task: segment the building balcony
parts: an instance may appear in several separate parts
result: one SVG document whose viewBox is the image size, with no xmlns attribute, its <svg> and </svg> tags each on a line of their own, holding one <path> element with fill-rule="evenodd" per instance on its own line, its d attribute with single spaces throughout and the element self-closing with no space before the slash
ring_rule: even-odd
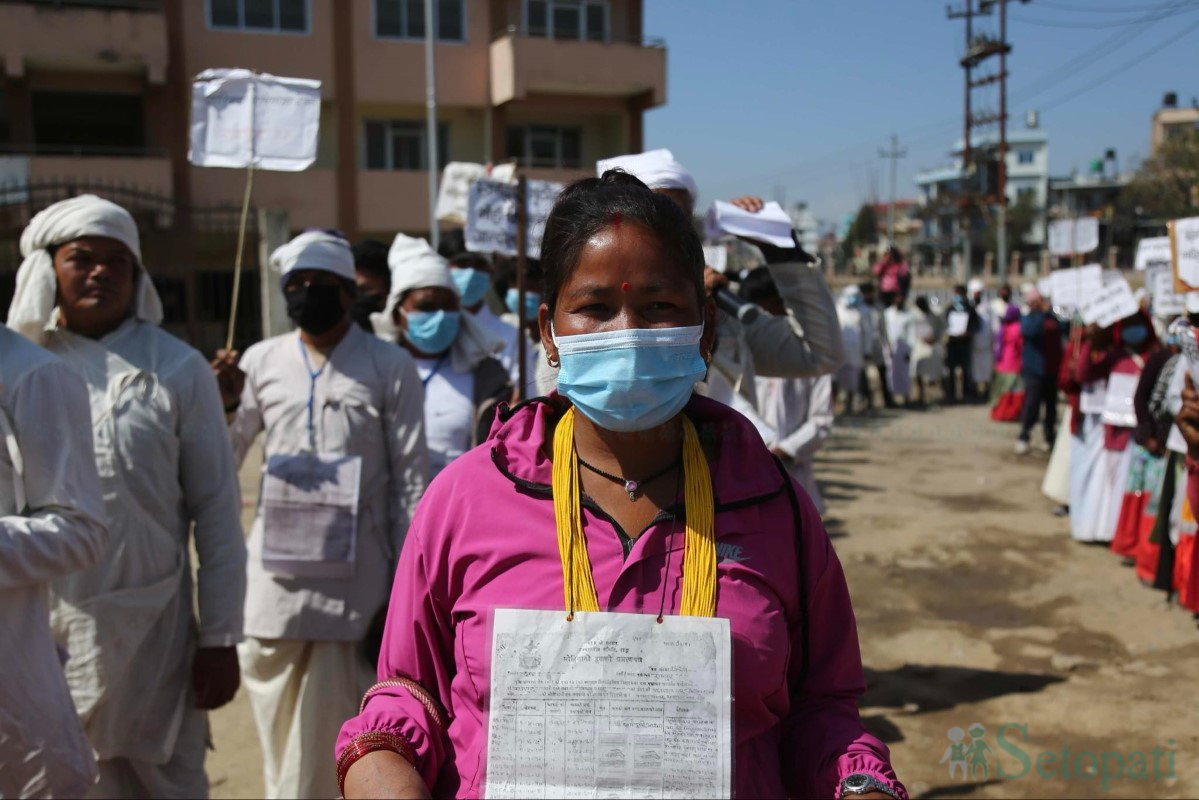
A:
<svg viewBox="0 0 1199 800">
<path fill-rule="evenodd" d="M 167 21 L 161 2 L 142 0 L 0 0 L 0 52 L 3 56 L 5 74 L 11 78 L 22 78 L 28 69 L 145 74 L 151 84 L 165 84 L 168 59 Z"/>
<path fill-rule="evenodd" d="M 106 187 L 118 187 L 160 197 L 171 197 L 173 193 L 173 179 L 170 159 L 165 152 L 151 149 L 140 149 L 48 147 L 20 148 L 6 146 L 0 148 L 0 156 L 9 161 L 24 161 L 16 174 L 26 173 L 29 184 L 60 183 L 66 185 L 77 185 L 79 190 L 103 193 Z"/>
<path fill-rule="evenodd" d="M 501 31 L 491 44 L 491 101 L 496 106 L 534 94 L 642 98 L 646 109 L 666 103 L 666 46 L 661 40 L 613 41 L 586 41 L 523 35 L 519 27 L 511 26 Z"/>
</svg>

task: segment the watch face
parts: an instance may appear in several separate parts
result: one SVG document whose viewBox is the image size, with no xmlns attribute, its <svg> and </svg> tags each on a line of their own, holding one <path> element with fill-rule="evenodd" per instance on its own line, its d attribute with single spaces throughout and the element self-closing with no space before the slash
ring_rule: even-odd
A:
<svg viewBox="0 0 1199 800">
<path fill-rule="evenodd" d="M 867 776 L 860 774 L 854 774 L 847 777 L 844 781 L 844 786 L 848 789 L 857 790 L 865 789 L 869 784 L 869 780 Z"/>
</svg>

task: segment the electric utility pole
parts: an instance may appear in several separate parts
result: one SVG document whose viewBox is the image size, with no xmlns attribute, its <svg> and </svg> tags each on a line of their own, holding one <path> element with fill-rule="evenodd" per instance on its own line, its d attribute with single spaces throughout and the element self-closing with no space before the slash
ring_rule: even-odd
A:
<svg viewBox="0 0 1199 800">
<path fill-rule="evenodd" d="M 900 148 L 897 135 L 892 135 L 890 150 L 879 150 L 880 158 L 889 159 L 891 163 L 890 168 L 890 200 L 888 218 L 888 246 L 895 247 L 895 231 L 897 180 L 897 167 L 899 159 L 906 157 L 908 150 Z"/>
</svg>

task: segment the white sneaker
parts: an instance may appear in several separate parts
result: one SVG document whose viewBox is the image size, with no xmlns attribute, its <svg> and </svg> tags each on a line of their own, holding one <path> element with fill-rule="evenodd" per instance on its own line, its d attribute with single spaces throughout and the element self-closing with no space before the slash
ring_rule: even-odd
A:
<svg viewBox="0 0 1199 800">
<path fill-rule="evenodd" d="M 1014 453 L 1018 455 L 1024 455 L 1028 453 L 1030 449 L 1029 442 L 1022 440 L 1017 440 L 1014 446 Z"/>
<path fill-rule="evenodd" d="M 1052 450 L 1052 446 L 1047 442 L 1038 442 L 1036 448 L 1039 453 L 1046 454 L 1050 453 Z"/>
</svg>

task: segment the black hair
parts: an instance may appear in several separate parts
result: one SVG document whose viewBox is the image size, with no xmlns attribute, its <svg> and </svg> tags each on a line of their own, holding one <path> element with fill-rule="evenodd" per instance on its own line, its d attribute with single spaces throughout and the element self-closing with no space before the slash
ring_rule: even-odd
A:
<svg viewBox="0 0 1199 800">
<path fill-rule="evenodd" d="M 916 307 L 921 311 L 925 313 L 931 313 L 931 309 L 928 298 L 926 295 L 921 295 L 916 298 L 915 303 Z"/>
<path fill-rule="evenodd" d="M 968 288 L 965 284 L 955 284 L 953 290 L 956 295 L 959 295 L 964 297 L 967 296 Z"/>
<path fill-rule="evenodd" d="M 508 289 L 517 287 L 518 281 L 517 271 L 518 263 L 517 257 L 505 257 L 497 259 L 493 279 L 493 285 L 499 298 L 504 298 Z M 539 259 L 526 258 L 526 281 L 530 283 L 544 281 L 544 272 Z"/>
<path fill-rule="evenodd" d="M 484 262 L 490 266 L 494 266 L 491 261 L 484 255 L 480 253 L 474 253 L 466 251 L 461 251 L 449 258 L 449 265 L 452 267 L 461 267 L 472 268 L 480 262 Z"/>
<path fill-rule="evenodd" d="M 389 249 L 387 245 L 375 239 L 365 239 L 353 247 L 355 269 L 365 273 L 385 280 L 390 288 L 391 274 L 388 262 L 388 255 Z"/>
<path fill-rule="evenodd" d="M 738 293 L 740 297 L 750 302 L 761 305 L 772 300 L 780 298 L 780 294 L 768 268 L 764 266 L 751 270 L 741 281 Z"/>
<path fill-rule="evenodd" d="M 889 248 L 888 255 L 892 262 L 899 263 L 904 261 L 904 257 L 902 251 L 897 247 L 893 246 Z"/>
<path fill-rule="evenodd" d="M 581 252 L 591 238 L 618 219 L 641 225 L 654 235 L 663 254 L 694 286 L 702 309 L 705 295 L 703 280 L 705 261 L 700 240 L 690 220 L 682 209 L 669 197 L 653 192 L 637 178 L 620 170 L 608 170 L 602 177 L 582 179 L 570 185 L 559 195 L 547 220 L 542 240 L 541 263 L 543 270 L 543 299 L 552 315 L 560 290 L 575 269 Z"/>
<path fill-rule="evenodd" d="M 864 294 L 873 294 L 875 290 L 874 284 L 871 282 L 863 282 L 858 284 L 859 290 Z"/>
</svg>

